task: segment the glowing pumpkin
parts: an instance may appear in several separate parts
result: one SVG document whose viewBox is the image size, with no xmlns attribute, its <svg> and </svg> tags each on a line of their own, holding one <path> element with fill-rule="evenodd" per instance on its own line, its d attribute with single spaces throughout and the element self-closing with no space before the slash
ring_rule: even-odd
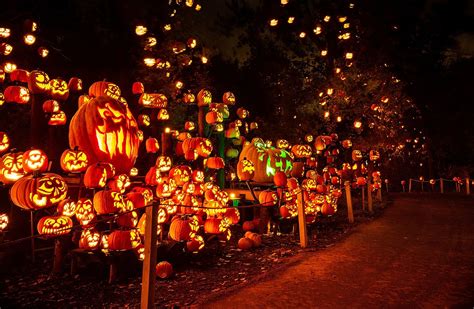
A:
<svg viewBox="0 0 474 309">
<path fill-rule="evenodd" d="M 69 129 L 69 141 L 71 148 L 78 147 L 87 153 L 90 163 L 94 163 L 100 161 L 112 163 L 119 173 L 128 173 L 133 166 L 138 155 L 138 150 L 140 141 L 138 134 L 138 126 L 136 121 L 128 107 L 115 100 L 103 97 L 97 97 L 81 107 L 72 118 Z"/>
<path fill-rule="evenodd" d="M 8 150 L 8 149 L 10 145 L 10 140 L 6 132 L 0 132 L 0 153 L 4 152 L 4 151 Z"/>
<path fill-rule="evenodd" d="M 114 100 L 118 100 L 121 96 L 121 91 L 119 87 L 115 84 L 109 82 L 103 81 L 97 81 L 99 82 L 94 82 L 89 88 L 89 93 L 88 91 L 89 96 L 96 97 L 104 96 L 110 98 Z"/>
<path fill-rule="evenodd" d="M 96 214 L 93 207 L 93 201 L 87 198 L 82 198 L 80 199 L 79 199 L 76 205 L 76 209 L 75 216 L 76 218 L 82 226 L 87 226 L 91 224 L 94 220 L 96 218 Z"/>
<path fill-rule="evenodd" d="M 69 96 L 69 90 L 67 82 L 61 79 L 53 79 L 48 83 L 50 84 L 49 91 L 51 97 L 56 100 L 65 101 Z"/>
<path fill-rule="evenodd" d="M 86 170 L 88 165 L 88 158 L 86 153 L 76 148 L 77 149 L 66 149 L 62 154 L 60 160 L 60 165 L 62 169 L 66 172 L 75 173 L 82 172 Z"/>
<path fill-rule="evenodd" d="M 32 94 L 36 94 L 45 93 L 49 92 L 50 86 L 49 81 L 50 83 L 50 79 L 49 77 L 45 72 L 39 71 L 31 71 L 29 76 L 28 83 L 28 88 Z"/>
<path fill-rule="evenodd" d="M 9 86 L 5 89 L 4 93 L 5 101 L 8 102 L 12 102 L 20 104 L 26 104 L 29 102 L 30 98 L 30 94 L 28 88 L 27 88 L 20 86 Z"/>
<path fill-rule="evenodd" d="M 33 149 L 28 151 L 24 152 L 23 157 L 23 168 L 25 172 L 25 173 L 29 173 L 37 171 L 43 172 L 47 170 L 48 166 L 48 159 L 46 155 L 42 150 L 38 149 Z"/>
<path fill-rule="evenodd" d="M 67 234 L 71 231 L 73 224 L 72 220 L 66 216 L 46 216 L 41 218 L 37 225 L 38 234 L 42 235 L 53 236 L 58 236 Z"/>
<path fill-rule="evenodd" d="M 23 153 L 8 153 L 3 156 L 0 160 L 0 182 L 3 182 L 5 184 L 10 184 L 15 182 L 19 179 L 25 175 L 23 168 Z"/>
</svg>

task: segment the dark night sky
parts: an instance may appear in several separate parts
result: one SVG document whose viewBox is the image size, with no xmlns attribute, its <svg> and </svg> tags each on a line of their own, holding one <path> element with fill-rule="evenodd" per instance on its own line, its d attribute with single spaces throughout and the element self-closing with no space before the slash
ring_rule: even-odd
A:
<svg viewBox="0 0 474 309">
<path fill-rule="evenodd" d="M 367 20 L 373 49 L 382 51 L 393 64 L 399 76 L 410 82 L 407 90 L 424 112 L 424 120 L 434 153 L 440 154 L 438 158 L 464 165 L 471 165 L 474 152 L 474 141 L 472 134 L 474 127 L 474 97 L 472 93 L 474 61 L 474 1 L 430 0 L 378 1 L 360 1 L 361 6 L 370 19 Z M 76 74 L 88 82 L 105 78 L 116 81 L 129 80 L 137 61 L 130 53 L 137 44 L 133 31 L 133 25 L 140 21 L 156 21 L 162 17 L 167 1 L 81 0 L 46 0 L 42 1 L 26 0 L 11 0 L 1 4 L 0 21 L 13 26 L 30 17 L 40 22 L 40 37 L 49 39 L 47 44 L 56 48 L 46 63 L 40 65 L 55 75 L 68 77 Z M 203 10 L 193 21 L 193 30 L 197 36 L 206 39 L 208 46 L 220 52 L 219 57 L 225 60 L 240 59 L 246 55 L 245 46 L 238 46 L 236 38 L 240 33 L 232 31 L 223 36 L 214 25 L 229 13 L 223 0 L 203 1 Z M 389 42 L 385 32 L 390 31 L 393 25 L 399 26 L 397 42 Z M 38 64 L 31 62 L 31 69 Z M 247 1 L 254 4 L 260 1 Z"/>
</svg>

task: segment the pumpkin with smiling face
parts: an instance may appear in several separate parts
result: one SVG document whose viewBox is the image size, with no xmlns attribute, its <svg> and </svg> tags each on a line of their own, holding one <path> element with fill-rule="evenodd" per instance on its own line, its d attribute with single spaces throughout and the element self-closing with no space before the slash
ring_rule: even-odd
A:
<svg viewBox="0 0 474 309">
<path fill-rule="evenodd" d="M 38 149 L 33 149 L 28 151 L 24 152 L 23 157 L 23 168 L 26 174 L 27 173 L 36 172 L 36 171 L 43 172 L 47 170 L 48 166 L 48 160 L 47 156 L 42 150 Z"/>
<path fill-rule="evenodd" d="M 15 182 L 21 178 L 25 175 L 23 168 L 23 153 L 19 152 L 20 153 L 8 153 L 1 157 L 0 162 L 0 182 L 6 184 L 10 184 Z"/>
<path fill-rule="evenodd" d="M 12 187 L 10 191 L 10 196 L 13 203 L 21 208 L 34 210 L 46 208 L 50 207 L 65 199 L 67 194 L 68 186 L 62 177 L 56 174 L 51 173 L 41 174 L 41 177 L 26 176 L 18 180 Z"/>
<path fill-rule="evenodd" d="M 48 125 L 54 126 L 58 126 L 65 125 L 67 120 L 67 117 L 64 111 L 60 111 L 56 113 L 54 113 L 52 114 L 48 122 Z"/>
<path fill-rule="evenodd" d="M 45 93 L 49 92 L 50 88 L 50 83 L 49 85 L 50 80 L 49 76 L 44 72 L 35 70 L 36 71 L 31 71 L 29 76 L 28 83 L 28 88 L 32 94 L 36 94 Z"/>
<path fill-rule="evenodd" d="M 38 234 L 42 235 L 53 236 L 58 236 L 67 234 L 71 231 L 73 224 L 72 220 L 66 216 L 46 216 L 41 218 L 37 225 Z"/>
<path fill-rule="evenodd" d="M 78 147 L 87 153 L 90 163 L 94 163 L 100 161 L 111 163 L 116 169 L 118 173 L 128 173 L 133 166 L 138 155 L 140 141 L 138 133 L 138 126 L 136 121 L 128 107 L 115 100 L 105 97 L 98 97 L 81 106 L 71 120 L 69 131 L 69 141 L 71 148 Z"/>
</svg>

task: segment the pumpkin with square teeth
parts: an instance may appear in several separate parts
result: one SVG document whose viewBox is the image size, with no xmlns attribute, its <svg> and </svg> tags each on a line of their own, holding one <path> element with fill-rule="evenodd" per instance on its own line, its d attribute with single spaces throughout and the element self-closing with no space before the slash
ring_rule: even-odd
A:
<svg viewBox="0 0 474 309">
<path fill-rule="evenodd" d="M 68 187 L 66 183 L 61 176 L 51 173 L 45 173 L 38 177 L 30 176 L 26 176 L 17 181 L 12 187 L 10 191 L 10 196 L 14 204 L 22 208 L 33 210 L 47 208 L 53 206 L 66 198 Z"/>
<path fill-rule="evenodd" d="M 38 234 L 42 235 L 53 236 L 58 236 L 67 234 L 72 230 L 73 223 L 70 217 L 64 216 L 46 216 L 41 218 L 37 225 Z"/>
<path fill-rule="evenodd" d="M 23 152 L 17 153 L 8 153 L 1 157 L 0 162 L 0 182 L 6 184 L 10 184 L 15 182 L 26 174 L 23 169 Z"/>
<path fill-rule="evenodd" d="M 88 158 L 86 153 L 78 149 L 66 149 L 62 154 L 60 160 L 60 165 L 64 172 L 76 173 L 86 171 L 88 164 Z"/>
</svg>

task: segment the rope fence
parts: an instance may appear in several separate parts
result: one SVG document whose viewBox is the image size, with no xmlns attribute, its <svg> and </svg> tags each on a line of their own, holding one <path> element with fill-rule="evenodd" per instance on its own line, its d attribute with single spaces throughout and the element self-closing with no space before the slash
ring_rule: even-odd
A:
<svg viewBox="0 0 474 309">
<path fill-rule="evenodd" d="M 465 186 L 465 194 L 470 196 L 470 187 L 472 183 L 470 178 L 460 179 L 462 178 L 456 179 L 449 179 L 443 178 L 426 180 L 422 178 L 418 179 L 409 178 L 408 191 L 409 193 L 414 192 L 414 184 L 420 184 L 419 187 L 421 190 L 421 192 L 425 192 L 425 188 L 431 187 L 431 192 L 435 192 L 435 186 L 439 185 L 439 192 L 443 194 L 446 193 L 446 184 L 450 184 L 454 183 L 455 187 L 455 192 L 460 193 L 463 191 L 461 186 Z M 402 183 L 403 188 L 403 192 L 405 192 L 405 185 L 406 184 Z M 428 183 L 428 186 L 424 185 Z"/>
</svg>

